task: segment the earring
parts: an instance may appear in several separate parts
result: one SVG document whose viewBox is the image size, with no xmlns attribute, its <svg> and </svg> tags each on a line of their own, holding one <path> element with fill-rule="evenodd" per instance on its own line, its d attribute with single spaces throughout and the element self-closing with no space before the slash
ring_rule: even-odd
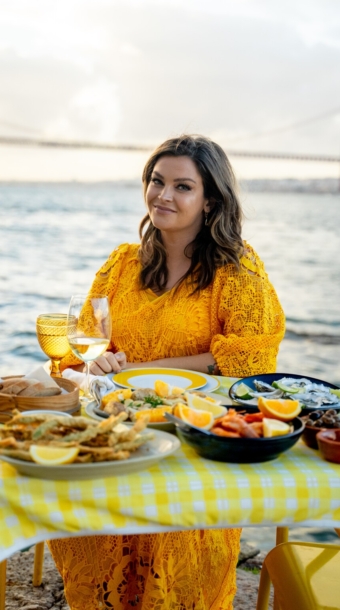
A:
<svg viewBox="0 0 340 610">
<path fill-rule="evenodd" d="M 205 226 L 208 226 L 209 222 L 208 221 L 208 214 L 209 216 L 208 212 L 205 212 Z"/>
</svg>

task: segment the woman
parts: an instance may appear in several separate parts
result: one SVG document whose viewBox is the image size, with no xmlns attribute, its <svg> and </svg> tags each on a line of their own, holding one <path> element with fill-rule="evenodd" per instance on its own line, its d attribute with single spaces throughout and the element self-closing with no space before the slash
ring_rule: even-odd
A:
<svg viewBox="0 0 340 610">
<path fill-rule="evenodd" d="M 241 238 L 242 214 L 233 173 L 226 155 L 218 145 L 204 137 L 183 136 L 165 142 L 152 155 L 144 168 L 143 179 L 147 214 L 142 221 L 140 231 L 141 245 L 124 244 L 116 249 L 97 274 L 91 289 L 93 293 L 107 294 L 112 304 L 113 329 L 110 350 L 92 364 L 91 373 L 100 374 L 134 366 L 176 367 L 210 373 L 218 369 L 222 374 L 236 377 L 275 371 L 278 348 L 284 333 L 284 316 L 275 292 L 256 253 Z M 100 536 L 52 541 L 49 546 L 64 580 L 66 596 L 72 610 L 113 608 L 119 610 L 131 607 L 141 610 L 231 610 L 236 587 L 236 566 L 239 549 L 240 529 L 192 531 L 136 536 Z M 76 362 L 65 358 L 64 367 Z"/>
</svg>

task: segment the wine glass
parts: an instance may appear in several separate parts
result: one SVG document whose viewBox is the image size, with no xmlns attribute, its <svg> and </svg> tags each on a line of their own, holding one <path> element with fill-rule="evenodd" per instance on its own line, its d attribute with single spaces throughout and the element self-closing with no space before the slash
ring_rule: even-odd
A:
<svg viewBox="0 0 340 610">
<path fill-rule="evenodd" d="M 85 363 L 86 378 L 83 401 L 87 402 L 94 399 L 90 391 L 89 363 L 97 358 L 106 351 L 109 345 L 111 337 L 111 319 L 109 302 L 107 297 L 102 295 L 73 295 L 70 302 L 67 327 L 67 338 L 70 347 L 75 356 Z"/>
<path fill-rule="evenodd" d="M 69 353 L 70 349 L 67 337 L 67 314 L 59 314 L 40 314 L 37 319 L 36 324 L 37 339 L 42 350 L 51 360 L 51 376 L 57 377 L 61 377 L 60 366 L 60 360 Z"/>
</svg>

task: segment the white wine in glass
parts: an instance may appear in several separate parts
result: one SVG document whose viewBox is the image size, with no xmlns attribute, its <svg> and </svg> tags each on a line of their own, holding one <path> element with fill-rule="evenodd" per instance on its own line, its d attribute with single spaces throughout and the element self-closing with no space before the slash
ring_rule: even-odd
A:
<svg viewBox="0 0 340 610">
<path fill-rule="evenodd" d="M 71 299 L 69 309 L 67 329 L 67 337 L 70 348 L 76 357 L 85 363 L 86 377 L 86 388 L 84 392 L 85 400 L 94 400 L 90 391 L 89 374 L 90 362 L 96 359 L 106 351 L 109 345 L 111 338 L 111 319 L 109 302 L 107 297 L 102 295 L 74 295 Z"/>
</svg>

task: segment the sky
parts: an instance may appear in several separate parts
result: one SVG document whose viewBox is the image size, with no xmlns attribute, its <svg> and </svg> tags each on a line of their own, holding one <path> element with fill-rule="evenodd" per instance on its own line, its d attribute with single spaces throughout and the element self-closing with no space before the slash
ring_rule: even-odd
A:
<svg viewBox="0 0 340 610">
<path fill-rule="evenodd" d="M 169 137 L 186 132 L 209 136 L 225 148 L 239 178 L 339 177 L 339 164 L 311 162 L 245 159 L 231 155 L 233 150 L 340 156 L 340 2 L 334 0 L 92 0 L 2 0 L 0 4 L 0 136 L 21 136 L 60 140 L 75 140 L 105 143 L 156 146 Z M 140 177 L 148 153 L 52 149 L 0 145 L 0 180 L 114 180 Z"/>
</svg>

